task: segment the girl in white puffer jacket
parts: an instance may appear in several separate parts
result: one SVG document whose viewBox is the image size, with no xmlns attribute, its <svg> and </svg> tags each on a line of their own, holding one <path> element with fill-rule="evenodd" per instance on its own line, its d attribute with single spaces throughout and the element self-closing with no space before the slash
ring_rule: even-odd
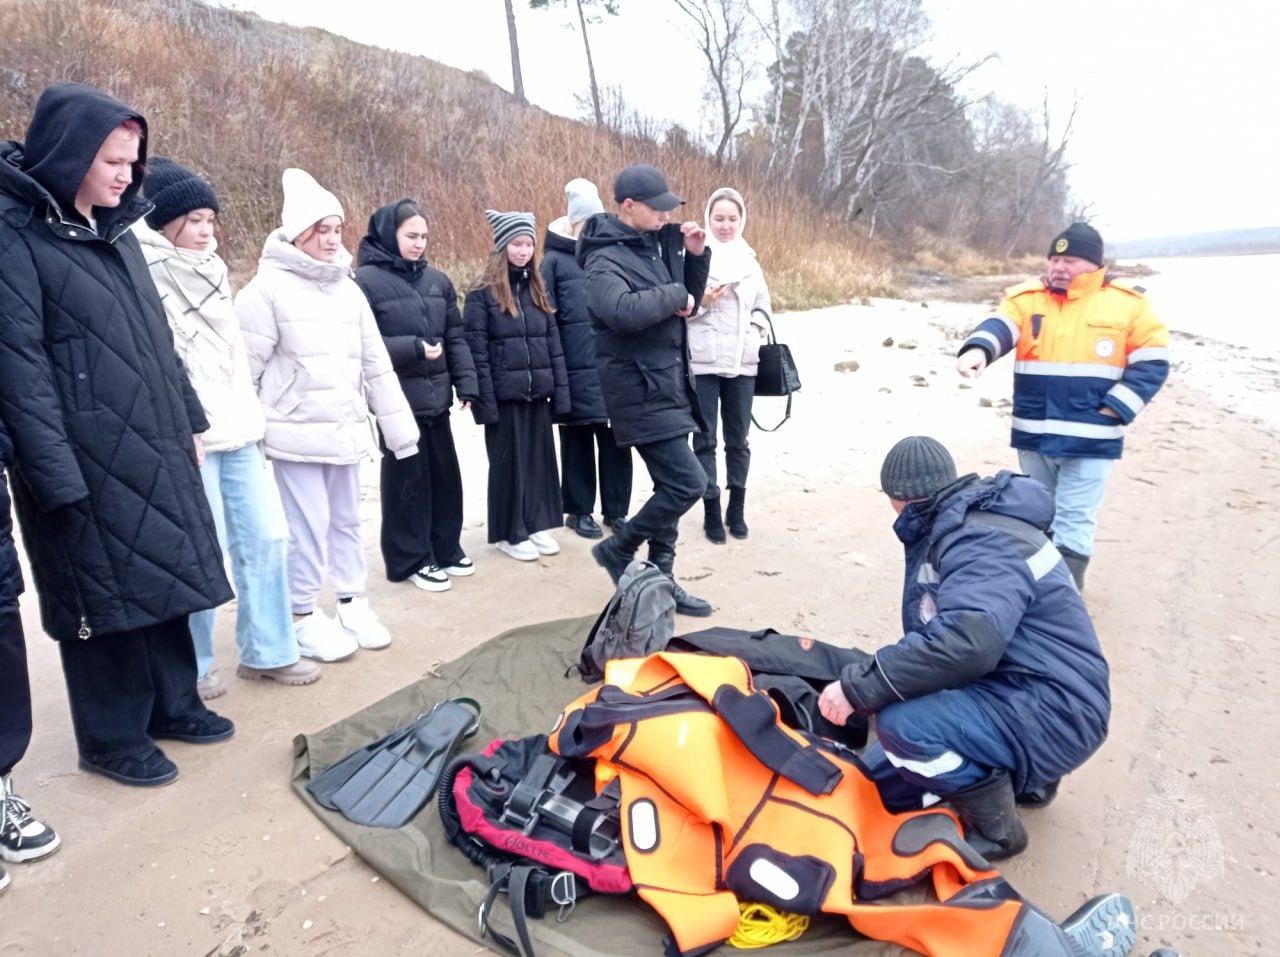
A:
<svg viewBox="0 0 1280 957">
<path fill-rule="evenodd" d="M 709 281 L 699 311 L 687 320 L 691 363 L 707 431 L 693 434 L 693 448 L 709 480 L 704 495 L 704 531 L 711 542 L 724 543 L 726 522 L 733 537 L 744 540 L 749 535 L 745 519 L 745 487 L 750 461 L 748 434 L 760 346 L 763 342 L 766 319 L 757 310 L 772 311 L 769 290 L 754 251 L 743 237 L 746 223 L 745 201 L 739 192 L 726 186 L 713 192 L 706 205 L 707 248 L 712 251 Z M 716 461 L 718 420 L 723 421 L 726 470 L 729 499 L 727 514 L 722 515 Z"/>
<path fill-rule="evenodd" d="M 344 213 L 338 199 L 301 169 L 287 169 L 283 175 L 284 196 L 283 225 L 266 238 L 256 277 L 237 295 L 234 308 L 246 341 L 251 374 L 266 415 L 265 449 L 274 469 L 290 531 L 289 578 L 295 630 L 303 654 L 329 661 L 347 656 L 357 648 L 384 648 L 391 639 L 362 596 L 367 580 L 359 512 L 359 463 L 376 449 L 366 420 L 371 406 L 388 451 L 401 459 L 417 453 L 419 432 L 366 299 L 350 275 L 351 256 L 340 242 Z M 338 599 L 336 623 L 314 607 L 327 572 Z"/>
</svg>

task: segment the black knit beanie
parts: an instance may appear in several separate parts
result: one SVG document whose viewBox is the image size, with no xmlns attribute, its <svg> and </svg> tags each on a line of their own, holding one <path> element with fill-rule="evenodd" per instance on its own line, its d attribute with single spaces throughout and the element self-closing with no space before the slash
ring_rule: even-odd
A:
<svg viewBox="0 0 1280 957">
<path fill-rule="evenodd" d="M 902 501 L 913 501 L 927 499 L 957 479 L 956 467 L 951 455 L 943 445 L 931 437 L 912 436 L 899 440 L 888 453 L 882 466 L 880 479 L 882 491 L 890 497 Z"/>
<path fill-rule="evenodd" d="M 144 195 L 155 207 L 145 218 L 147 225 L 158 231 L 171 222 L 197 209 L 212 209 L 215 213 L 219 210 L 217 198 L 211 186 L 195 173 L 168 157 L 156 157 L 149 160 L 144 184 Z"/>
<path fill-rule="evenodd" d="M 1104 246 L 1102 237 L 1098 231 L 1084 222 L 1075 222 L 1057 236 L 1052 241 L 1048 255 L 1073 256 L 1091 262 L 1100 267 L 1104 264 Z"/>
</svg>

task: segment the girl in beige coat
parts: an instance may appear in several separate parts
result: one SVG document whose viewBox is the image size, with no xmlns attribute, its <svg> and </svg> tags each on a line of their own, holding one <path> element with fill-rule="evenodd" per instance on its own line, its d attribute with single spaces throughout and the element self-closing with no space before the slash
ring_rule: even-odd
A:
<svg viewBox="0 0 1280 957">
<path fill-rule="evenodd" d="M 265 452 L 272 461 L 290 531 L 289 576 L 294 625 L 303 653 L 326 661 L 344 657 L 359 647 L 384 648 L 391 639 L 362 596 L 367 581 L 359 513 L 359 463 L 376 449 L 367 419 L 371 406 L 388 450 L 400 459 L 417 453 L 419 433 L 367 301 L 350 275 L 351 256 L 340 243 L 344 214 L 339 201 L 301 169 L 285 170 L 283 224 L 266 239 L 257 274 L 235 299 L 235 311 L 245 338 L 251 374 L 266 415 Z M 338 599 L 336 622 L 314 607 L 327 573 Z"/>
<path fill-rule="evenodd" d="M 711 194 L 706 207 L 707 247 L 712 251 L 709 282 L 699 311 L 687 320 L 691 365 L 707 430 L 693 435 L 693 448 L 708 478 L 704 499 L 704 530 L 711 542 L 724 543 L 726 522 L 733 537 L 745 540 L 749 534 L 744 515 L 746 482 L 750 460 L 748 435 L 760 345 L 763 341 L 766 318 L 756 310 L 771 311 L 769 290 L 753 249 L 743 237 L 746 221 L 745 201 L 738 191 L 724 186 Z M 723 424 L 729 505 L 727 515 L 722 516 L 716 461 L 717 438 L 720 420 Z"/>
</svg>

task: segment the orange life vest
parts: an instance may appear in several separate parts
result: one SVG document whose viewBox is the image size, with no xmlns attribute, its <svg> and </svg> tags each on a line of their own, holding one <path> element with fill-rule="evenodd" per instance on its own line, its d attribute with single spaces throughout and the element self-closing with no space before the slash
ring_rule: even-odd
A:
<svg viewBox="0 0 1280 957">
<path fill-rule="evenodd" d="M 549 746 L 563 756 L 595 757 L 599 787 L 617 776 L 621 790 L 621 819 L 627 865 L 637 891 L 666 921 L 680 953 L 686 954 L 720 943 L 732 935 L 739 921 L 739 902 L 764 902 L 792 912 L 843 914 L 858 932 L 930 955 L 1001 955 L 1025 905 L 990 866 L 963 842 L 959 822 L 948 809 L 890 814 L 852 752 L 784 726 L 770 697 L 753 689 L 748 668 L 735 658 L 665 652 L 642 659 L 615 660 L 606 666 L 605 683 L 577 699 L 559 716 Z M 875 902 L 929 875 L 938 902 L 890 905 Z"/>
</svg>

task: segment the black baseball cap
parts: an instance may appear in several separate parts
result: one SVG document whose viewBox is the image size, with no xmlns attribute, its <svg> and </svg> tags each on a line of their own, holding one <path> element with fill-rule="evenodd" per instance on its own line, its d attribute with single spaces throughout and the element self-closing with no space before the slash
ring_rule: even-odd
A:
<svg viewBox="0 0 1280 957">
<path fill-rule="evenodd" d="M 637 164 L 626 167 L 614 179 L 614 200 L 620 204 L 627 199 L 633 199 L 659 211 L 667 212 L 684 203 L 684 199 L 671 192 L 664 177 L 658 169 L 648 164 Z"/>
</svg>

